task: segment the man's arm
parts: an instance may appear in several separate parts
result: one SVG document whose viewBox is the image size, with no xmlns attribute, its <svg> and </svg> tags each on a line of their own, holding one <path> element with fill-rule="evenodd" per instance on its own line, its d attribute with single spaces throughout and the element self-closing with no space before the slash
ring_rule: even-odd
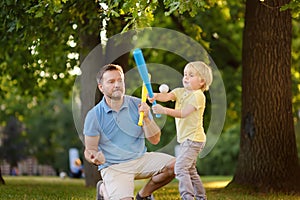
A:
<svg viewBox="0 0 300 200">
<path fill-rule="evenodd" d="M 98 145 L 100 137 L 101 136 L 85 136 L 85 149 L 84 154 L 87 161 L 91 163 L 96 165 L 100 165 L 105 163 L 105 158 L 102 152 L 98 151 Z"/>
<path fill-rule="evenodd" d="M 145 135 L 145 136 L 150 143 L 154 144 L 158 144 L 160 140 L 161 132 L 160 128 L 158 126 L 154 120 L 149 118 L 148 113 L 149 115 L 150 108 L 147 103 L 144 102 L 143 104 L 142 102 L 139 108 L 139 112 L 144 112 L 143 127 L 142 127 L 144 131 Z"/>
<path fill-rule="evenodd" d="M 143 128 L 145 135 L 149 142 L 155 145 L 159 143 L 161 134 L 161 130 L 160 129 L 156 123 L 153 119 L 151 120 L 147 117 L 145 118 L 144 116 L 144 123 Z"/>
</svg>

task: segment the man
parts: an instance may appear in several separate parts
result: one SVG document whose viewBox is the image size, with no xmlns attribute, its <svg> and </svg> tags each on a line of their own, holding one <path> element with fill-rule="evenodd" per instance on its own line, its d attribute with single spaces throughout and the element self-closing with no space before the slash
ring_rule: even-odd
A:
<svg viewBox="0 0 300 200">
<path fill-rule="evenodd" d="M 99 182 L 97 185 L 99 199 L 126 200 L 132 200 L 134 197 L 134 179 L 141 179 L 150 178 L 149 182 L 137 193 L 136 199 L 153 199 L 153 191 L 160 188 L 170 182 L 174 177 L 174 169 L 175 157 L 166 154 L 155 152 L 146 152 L 145 137 L 150 143 L 155 144 L 159 143 L 161 134 L 160 129 L 152 118 L 149 106 L 145 103 L 141 103 L 141 100 L 135 97 L 125 95 L 125 89 L 124 74 L 122 69 L 119 65 L 109 64 L 101 69 L 97 75 L 97 81 L 99 90 L 103 93 L 103 99 L 94 107 L 87 114 L 84 125 L 85 143 L 85 158 L 90 162 L 97 165 L 103 179 L 103 183 Z M 143 127 L 137 125 L 139 116 L 139 112 L 144 112 Z"/>
</svg>

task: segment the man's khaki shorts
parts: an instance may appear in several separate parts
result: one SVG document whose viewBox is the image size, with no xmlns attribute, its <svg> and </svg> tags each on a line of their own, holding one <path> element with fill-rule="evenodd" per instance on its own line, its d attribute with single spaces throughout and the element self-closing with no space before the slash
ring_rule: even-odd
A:
<svg viewBox="0 0 300 200">
<path fill-rule="evenodd" d="M 118 200 L 127 197 L 134 197 L 134 179 L 144 179 L 152 177 L 152 176 L 160 173 L 163 169 L 163 168 L 174 160 L 173 156 L 167 154 L 156 152 L 146 152 L 143 156 L 135 160 L 130 161 L 123 163 L 113 165 L 108 167 L 101 170 L 101 175 L 110 200 Z"/>
</svg>

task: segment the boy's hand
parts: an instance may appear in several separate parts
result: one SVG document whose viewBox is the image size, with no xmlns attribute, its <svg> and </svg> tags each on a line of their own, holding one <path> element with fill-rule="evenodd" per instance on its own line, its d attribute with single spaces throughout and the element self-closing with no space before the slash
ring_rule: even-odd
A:
<svg viewBox="0 0 300 200">
<path fill-rule="evenodd" d="M 152 106 L 153 113 L 156 114 L 166 114 L 166 112 L 165 107 L 164 107 L 159 104 L 155 104 L 157 105 Z"/>
<path fill-rule="evenodd" d="M 157 93 L 153 93 L 153 97 L 151 99 L 148 95 L 148 100 L 151 104 L 152 103 L 156 100 L 157 96 Z"/>
</svg>

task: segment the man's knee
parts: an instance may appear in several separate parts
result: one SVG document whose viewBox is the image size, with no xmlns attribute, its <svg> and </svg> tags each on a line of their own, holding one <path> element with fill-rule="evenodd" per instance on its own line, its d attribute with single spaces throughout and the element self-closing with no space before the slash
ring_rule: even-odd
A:
<svg viewBox="0 0 300 200">
<path fill-rule="evenodd" d="M 166 169 L 164 169 L 169 176 L 173 176 L 174 178 L 175 174 L 174 172 L 175 162 L 176 160 L 175 159 L 171 161 L 165 168 Z"/>
</svg>

